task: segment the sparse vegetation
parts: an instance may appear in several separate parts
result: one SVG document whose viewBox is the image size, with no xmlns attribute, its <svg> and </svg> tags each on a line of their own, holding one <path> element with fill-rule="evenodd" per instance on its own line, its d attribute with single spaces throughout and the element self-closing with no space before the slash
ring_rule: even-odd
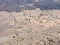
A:
<svg viewBox="0 0 60 45">
<path fill-rule="evenodd" d="M 26 10 L 19 12 L 8 12 L 10 13 L 6 12 L 0 12 L 1 17 L 0 18 L 0 28 L 1 26 L 0 30 L 4 30 L 0 33 L 0 45 L 60 45 L 60 15 L 59 17 L 60 11 L 58 10 L 52 10 L 54 11 L 50 10 L 43 10 L 43 11 L 39 9 L 34 9 L 36 10 Z"/>
</svg>

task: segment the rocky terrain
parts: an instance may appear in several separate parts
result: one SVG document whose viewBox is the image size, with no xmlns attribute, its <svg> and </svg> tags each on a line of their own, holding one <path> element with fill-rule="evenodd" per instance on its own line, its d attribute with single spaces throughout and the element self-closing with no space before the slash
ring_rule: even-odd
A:
<svg viewBox="0 0 60 45">
<path fill-rule="evenodd" d="M 24 10 L 20 12 L 6 12 L 4 11 L 5 12 L 1 11 L 0 14 L 0 45 L 60 45 L 60 10 L 44 10 L 37 9 L 33 10 Z"/>
</svg>

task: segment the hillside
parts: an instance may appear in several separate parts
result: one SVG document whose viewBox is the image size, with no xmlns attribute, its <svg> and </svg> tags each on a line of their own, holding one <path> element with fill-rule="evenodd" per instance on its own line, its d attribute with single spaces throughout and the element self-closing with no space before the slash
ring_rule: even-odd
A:
<svg viewBox="0 0 60 45">
<path fill-rule="evenodd" d="M 22 10 L 27 9 L 31 10 L 32 9 L 39 8 L 43 10 L 49 10 L 56 9 L 60 10 L 60 0 L 0 0 L 0 11 L 4 11 L 13 12 L 18 12 Z"/>
<path fill-rule="evenodd" d="M 60 10 L 44 10 L 36 9 L 34 10 L 24 10 L 20 12 L 7 12 L 3 11 L 5 12 L 1 11 L 0 14 L 0 45 L 60 45 L 60 17 L 59 13 L 60 15 Z"/>
</svg>

